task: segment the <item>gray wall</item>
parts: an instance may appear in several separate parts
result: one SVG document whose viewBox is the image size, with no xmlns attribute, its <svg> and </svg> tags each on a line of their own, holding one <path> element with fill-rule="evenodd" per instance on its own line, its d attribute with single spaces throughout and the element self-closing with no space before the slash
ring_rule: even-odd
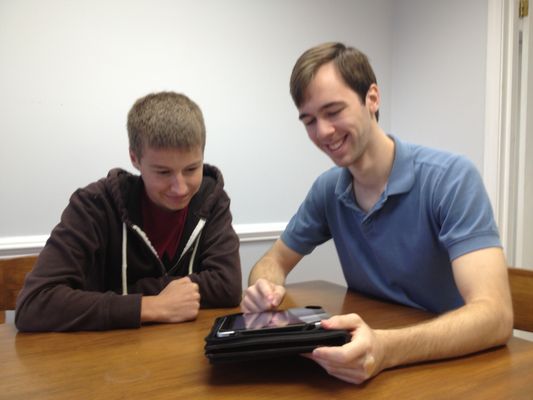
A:
<svg viewBox="0 0 533 400">
<path fill-rule="evenodd" d="M 334 8 L 319 0 L 265 1 L 235 0 L 162 1 L 98 0 L 88 2 L 64 0 L 0 1 L 0 131 L 2 135 L 0 159 L 2 195 L 0 199 L 0 236 L 47 234 L 55 224 L 71 193 L 77 188 L 105 175 L 109 169 L 117 166 L 132 169 L 128 158 L 125 122 L 127 112 L 135 99 L 151 91 L 172 90 L 184 92 L 197 101 L 204 111 L 208 135 L 205 160 L 222 168 L 233 205 L 234 221 L 238 224 L 287 221 L 317 174 L 330 165 L 329 160 L 310 146 L 289 95 L 288 82 L 292 66 L 299 54 L 311 45 L 330 40 L 339 40 L 356 44 L 369 53 L 386 88 L 390 87 L 391 46 L 390 1 L 336 1 Z M 369 36 L 376 25 L 382 27 Z"/>
<path fill-rule="evenodd" d="M 425 0 L 402 0 L 393 2 L 394 8 L 392 45 L 391 130 L 406 140 L 465 154 L 482 170 L 484 145 L 487 25 L 488 4 L 486 0 L 449 0 L 445 1 Z"/>
<path fill-rule="evenodd" d="M 236 224 L 287 222 L 315 177 L 332 163 L 310 144 L 299 122 L 288 92 L 288 78 L 294 61 L 303 50 L 319 42 L 341 40 L 365 50 L 374 65 L 382 93 L 381 125 L 388 131 L 410 141 L 448 149 L 468 155 L 482 169 L 484 138 L 484 94 L 487 11 L 487 0 L 352 0 L 327 2 L 316 0 L 270 0 L 124 1 L 0 0 L 0 171 L 0 239 L 16 236 L 49 234 L 73 190 L 106 174 L 108 169 L 119 166 L 129 169 L 125 123 L 126 112 L 136 98 L 154 90 L 181 90 L 199 103 L 203 110 L 209 135 L 205 161 L 218 165 L 224 172 Z M 332 243 L 314 251 L 291 275 L 289 280 L 320 279 L 344 282 Z M 245 280 L 250 268 L 271 242 L 244 242 L 241 255 Z"/>
</svg>

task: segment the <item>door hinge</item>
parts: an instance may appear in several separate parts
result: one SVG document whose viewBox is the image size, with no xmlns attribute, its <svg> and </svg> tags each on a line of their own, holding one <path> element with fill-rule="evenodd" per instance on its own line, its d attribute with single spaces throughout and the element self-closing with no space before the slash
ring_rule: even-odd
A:
<svg viewBox="0 0 533 400">
<path fill-rule="evenodd" d="M 520 0 L 519 9 L 519 17 L 522 18 L 527 17 L 528 15 L 528 11 L 529 1 L 527 0 Z"/>
</svg>

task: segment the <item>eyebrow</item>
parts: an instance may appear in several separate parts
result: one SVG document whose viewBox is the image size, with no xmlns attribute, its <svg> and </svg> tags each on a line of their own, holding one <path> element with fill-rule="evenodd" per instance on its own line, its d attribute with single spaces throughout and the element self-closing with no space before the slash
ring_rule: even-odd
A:
<svg viewBox="0 0 533 400">
<path fill-rule="evenodd" d="M 343 107 L 346 103 L 343 101 L 335 101 L 327 103 L 320 107 L 319 111 L 321 111 L 332 107 L 342 105 Z M 310 117 L 310 115 L 306 113 L 301 113 L 299 116 L 299 120 L 301 120 L 307 117 Z"/>
<path fill-rule="evenodd" d="M 190 164 L 186 166 L 185 167 L 185 168 L 198 167 L 202 165 L 203 161 L 203 160 L 204 159 L 193 162 Z"/>
<path fill-rule="evenodd" d="M 203 162 L 203 158 L 202 160 L 198 160 L 191 163 L 185 166 L 184 168 L 199 167 Z M 164 170 L 172 169 L 168 166 L 157 164 L 151 164 L 148 166 L 154 169 L 166 169 Z"/>
</svg>

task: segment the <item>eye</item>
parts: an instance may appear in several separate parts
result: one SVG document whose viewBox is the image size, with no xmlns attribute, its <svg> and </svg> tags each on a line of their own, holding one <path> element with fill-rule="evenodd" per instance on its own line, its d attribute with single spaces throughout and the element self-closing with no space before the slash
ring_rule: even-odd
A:
<svg viewBox="0 0 533 400">
<path fill-rule="evenodd" d="M 185 173 L 190 175 L 191 174 L 195 173 L 200 167 L 201 166 L 191 166 L 193 167 L 189 167 L 185 169 Z"/>
<path fill-rule="evenodd" d="M 307 127 L 312 126 L 316 121 L 316 119 L 314 118 L 304 118 L 306 119 L 302 119 L 302 123 Z"/>
<path fill-rule="evenodd" d="M 156 174 L 160 175 L 161 176 L 167 176 L 171 173 L 170 172 L 169 170 L 159 170 L 155 172 L 157 173 Z"/>
<path fill-rule="evenodd" d="M 329 117 L 334 117 L 338 115 L 344 109 L 342 108 L 335 108 L 337 109 L 328 110 L 326 114 Z"/>
</svg>

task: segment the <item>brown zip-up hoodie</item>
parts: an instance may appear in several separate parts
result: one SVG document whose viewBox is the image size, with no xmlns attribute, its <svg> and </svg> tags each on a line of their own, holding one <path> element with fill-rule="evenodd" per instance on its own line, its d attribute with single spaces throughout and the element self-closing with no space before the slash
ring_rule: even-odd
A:
<svg viewBox="0 0 533 400">
<path fill-rule="evenodd" d="M 181 257 L 177 263 L 167 270 L 153 249 L 142 229 L 140 201 L 143 184 L 141 177 L 119 169 L 111 170 L 107 177 L 76 191 L 71 197 L 69 204 L 62 214 L 60 223 L 54 228 L 33 269 L 28 275 L 17 301 L 15 320 L 17 328 L 22 331 L 48 331 L 99 330 L 140 327 L 141 295 L 157 295 L 170 281 L 187 275 L 200 286 L 201 307 L 232 307 L 238 305 L 242 292 L 242 283 L 239 252 L 239 240 L 231 224 L 230 200 L 223 188 L 223 177 L 216 167 L 204 164 L 203 179 L 200 189 L 191 201 L 183 234 L 177 252 Z M 123 270 L 127 278 L 127 286 L 122 283 Z M 124 261 L 123 250 L 127 255 Z"/>
</svg>

